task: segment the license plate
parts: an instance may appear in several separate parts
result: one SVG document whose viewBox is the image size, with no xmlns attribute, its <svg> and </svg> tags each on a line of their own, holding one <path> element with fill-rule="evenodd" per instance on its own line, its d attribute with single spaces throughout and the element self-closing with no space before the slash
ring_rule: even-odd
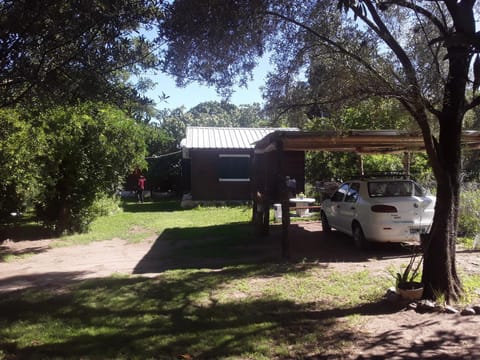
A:
<svg viewBox="0 0 480 360">
<path fill-rule="evenodd" d="M 410 228 L 410 234 L 422 234 L 426 232 L 426 229 L 423 227 L 419 228 L 418 227 L 414 228 Z"/>
</svg>

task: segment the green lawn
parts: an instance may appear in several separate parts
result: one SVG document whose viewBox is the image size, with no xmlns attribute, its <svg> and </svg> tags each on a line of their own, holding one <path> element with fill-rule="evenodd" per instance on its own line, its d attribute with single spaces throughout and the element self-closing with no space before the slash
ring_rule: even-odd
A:
<svg viewBox="0 0 480 360">
<path fill-rule="evenodd" d="M 346 354 L 360 335 L 357 324 L 362 323 L 364 315 L 385 312 L 385 305 L 381 299 L 388 284 L 384 278 L 370 275 L 368 271 L 341 273 L 315 263 L 252 262 L 242 261 L 249 254 L 244 250 L 260 241 L 252 236 L 249 207 L 201 208 L 187 211 L 179 209 L 175 201 L 143 204 L 126 204 L 124 213 L 97 220 L 89 234 L 62 238 L 57 243 L 68 244 L 118 237 L 137 242 L 152 235 L 158 235 L 160 241 L 188 241 L 189 245 L 180 250 L 187 259 L 206 255 L 227 257 L 239 264 L 217 268 L 179 269 L 165 271 L 153 278 L 122 276 L 85 281 L 58 291 L 30 290 L 3 295 L 0 299 L 0 359 L 255 359 L 299 359 L 313 356 L 339 358 Z M 477 278 L 472 286 L 479 286 Z"/>
</svg>

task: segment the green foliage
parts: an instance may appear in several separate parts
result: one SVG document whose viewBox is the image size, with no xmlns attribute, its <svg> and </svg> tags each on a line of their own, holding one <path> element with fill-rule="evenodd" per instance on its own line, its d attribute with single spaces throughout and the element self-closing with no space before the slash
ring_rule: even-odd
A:
<svg viewBox="0 0 480 360">
<path fill-rule="evenodd" d="M 11 212 L 23 211 L 41 191 L 40 170 L 40 165 L 35 161 L 45 148 L 45 138 L 43 132 L 23 120 L 23 115 L 18 111 L 14 109 L 1 109 L 0 114 L 0 162 L 0 220 Z"/>
<path fill-rule="evenodd" d="M 237 106 L 226 102 L 218 102 L 212 101 L 199 104 L 187 111 L 183 107 L 171 110 L 164 110 L 160 113 L 159 118 L 161 126 L 174 141 L 177 147 L 185 136 L 185 131 L 187 126 L 205 126 L 228 127 L 248 127 L 263 126 L 267 125 L 267 121 L 264 119 L 261 108 L 258 104 Z"/>
<path fill-rule="evenodd" d="M 96 215 L 90 208 L 99 194 L 104 193 L 113 194 L 123 181 L 125 176 L 136 166 L 144 166 L 145 145 L 142 128 L 120 110 L 105 105 L 91 104 L 85 104 L 74 107 L 52 109 L 42 114 L 39 119 L 43 125 L 48 149 L 42 158 L 43 163 L 42 172 L 45 190 L 36 205 L 38 217 L 59 232 L 84 231 Z"/>
<path fill-rule="evenodd" d="M 305 166 L 307 182 L 313 183 L 318 180 L 321 181 L 327 181 L 332 180 L 339 181 L 348 179 L 355 175 L 359 174 L 360 163 L 359 158 L 356 154 L 350 153 L 317 152 L 308 152 L 306 155 Z"/>
<path fill-rule="evenodd" d="M 140 69 L 156 65 L 157 61 L 152 52 L 153 43 L 137 33 L 143 25 L 149 28 L 159 14 L 157 1 L 145 0 L 118 0 L 113 3 L 98 0 L 86 2 L 73 0 L 58 1 L 54 0 L 9 0 L 0 2 L 0 26 L 1 31 L 0 66 L 0 107 L 10 106 L 19 103 L 36 108 L 41 104 L 62 103 L 71 103 L 81 99 L 90 99 L 104 101 L 108 98 L 122 104 L 127 99 L 138 98 L 137 90 L 126 82 L 122 71 L 136 72 Z"/>
<path fill-rule="evenodd" d="M 421 266 L 423 262 L 423 255 L 414 250 L 410 257 L 409 262 L 403 269 L 398 272 L 391 272 L 394 277 L 396 286 L 401 288 L 407 286 L 411 283 L 416 282 L 420 276 L 420 272 Z"/>
<path fill-rule="evenodd" d="M 477 185 L 467 185 L 462 189 L 460 196 L 460 203 L 458 225 L 458 230 L 460 233 L 470 237 L 474 236 L 480 232 L 480 190 Z"/>
<path fill-rule="evenodd" d="M 387 99 L 371 98 L 332 113 L 330 117 L 314 117 L 305 124 L 307 130 L 334 130 L 340 133 L 352 130 L 362 130 L 403 129 L 413 127 L 411 117 L 407 115 L 397 102 Z M 337 179 L 346 180 L 360 173 L 360 155 L 352 153 L 342 153 L 317 152 L 315 153 L 307 153 L 306 162 L 306 173 L 308 181 Z M 404 154 L 372 155 L 366 154 L 362 156 L 364 173 L 384 171 L 404 171 Z M 416 178 L 422 180 L 427 179 L 431 171 L 425 154 L 410 154 L 410 173 Z"/>
<path fill-rule="evenodd" d="M 90 209 L 94 214 L 94 218 L 104 217 L 106 216 L 110 216 L 122 211 L 122 209 L 120 205 L 120 201 L 117 197 L 104 194 L 99 194 L 96 198 Z"/>
</svg>

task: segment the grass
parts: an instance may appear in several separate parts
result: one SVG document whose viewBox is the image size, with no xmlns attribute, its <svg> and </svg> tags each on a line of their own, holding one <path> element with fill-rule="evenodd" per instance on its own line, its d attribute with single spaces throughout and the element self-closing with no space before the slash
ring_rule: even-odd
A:
<svg viewBox="0 0 480 360">
<path fill-rule="evenodd" d="M 30 257 L 35 255 L 35 253 L 31 252 L 27 252 L 29 253 L 23 253 L 18 255 L 12 254 L 0 254 L 0 262 L 12 262 Z"/>
<path fill-rule="evenodd" d="M 55 242 L 54 246 L 69 246 L 75 244 L 86 244 L 93 241 L 121 238 L 130 242 L 142 242 L 145 238 L 159 236 L 167 229 L 194 229 L 195 236 L 203 236 L 201 228 L 207 229 L 212 226 L 230 223 L 233 218 L 235 223 L 244 224 L 250 220 L 251 209 L 247 207 L 226 207 L 198 208 L 190 210 L 183 210 L 176 199 L 157 202 L 147 202 L 142 204 L 127 202 L 123 205 L 123 211 L 108 217 L 102 217 L 93 222 L 89 233 L 66 236 Z M 185 230 L 184 235 L 190 238 L 190 234 Z"/>
<path fill-rule="evenodd" d="M 42 291 L 28 291 L 7 295 L 0 300 L 0 353 L 6 358 L 14 354 L 19 358 L 146 359 L 173 359 L 189 355 L 196 359 L 254 359 L 293 358 L 316 354 L 337 354 L 346 350 L 356 334 L 342 318 L 364 313 L 366 303 L 379 298 L 381 294 L 381 284 L 364 272 L 344 275 L 307 265 L 265 264 L 229 267 L 213 272 L 207 269 L 167 271 L 154 279 L 119 277 L 85 281 L 58 294 Z M 360 278 L 364 286 L 358 286 Z"/>
<path fill-rule="evenodd" d="M 361 335 L 358 329 L 367 316 L 391 311 L 381 299 L 388 285 L 382 276 L 374 276 L 367 270 L 342 273 L 315 262 L 281 263 L 272 261 L 258 262 L 247 261 L 253 247 L 261 252 L 259 240 L 254 238 L 249 223 L 250 209 L 245 207 L 202 208 L 184 211 L 173 201 L 140 204 L 125 203 L 124 212 L 95 221 L 89 234 L 64 237 L 56 242 L 62 246 L 116 237 L 135 242 L 155 235 L 157 242 L 169 242 L 175 246 L 171 256 L 180 264 L 187 264 L 191 259 L 206 258 L 212 259 L 227 258 L 229 265 L 198 268 L 181 266 L 160 272 L 155 278 L 120 276 L 89 280 L 55 290 L 28 290 L 3 294 L 0 298 L 0 359 L 259 359 L 344 358 Z M 480 287 L 480 277 L 470 277 L 463 281 L 470 294 Z"/>
</svg>

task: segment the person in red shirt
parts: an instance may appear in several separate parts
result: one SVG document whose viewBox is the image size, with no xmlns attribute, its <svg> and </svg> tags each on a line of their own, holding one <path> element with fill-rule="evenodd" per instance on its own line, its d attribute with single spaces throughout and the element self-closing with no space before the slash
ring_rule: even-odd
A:
<svg viewBox="0 0 480 360">
<path fill-rule="evenodd" d="M 137 200 L 142 203 L 144 202 L 144 196 L 145 182 L 146 180 L 144 176 L 142 175 L 138 178 L 137 185 Z"/>
</svg>

